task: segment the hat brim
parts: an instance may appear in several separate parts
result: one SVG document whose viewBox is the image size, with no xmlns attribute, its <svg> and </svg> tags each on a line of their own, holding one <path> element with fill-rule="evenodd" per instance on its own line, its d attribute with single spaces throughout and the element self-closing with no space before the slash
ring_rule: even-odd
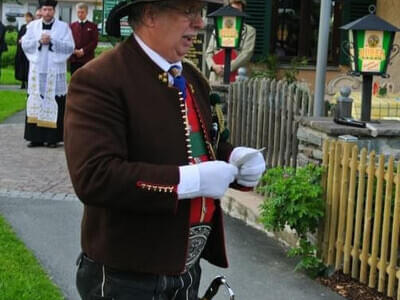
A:
<svg viewBox="0 0 400 300">
<path fill-rule="evenodd" d="M 120 20 L 124 17 L 129 16 L 130 9 L 134 4 L 144 3 L 159 2 L 164 0 L 128 0 L 126 1 L 122 1 L 112 8 L 107 18 L 106 25 L 106 31 L 109 36 L 117 37 L 121 37 L 120 30 Z M 197 1 L 208 3 L 220 4 L 223 5 L 225 0 L 199 0 Z"/>
</svg>

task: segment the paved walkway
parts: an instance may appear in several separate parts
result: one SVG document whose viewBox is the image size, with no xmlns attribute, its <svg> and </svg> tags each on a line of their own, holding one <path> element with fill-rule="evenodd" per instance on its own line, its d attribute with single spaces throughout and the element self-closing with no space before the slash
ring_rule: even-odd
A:
<svg viewBox="0 0 400 300">
<path fill-rule="evenodd" d="M 82 206 L 74 194 L 67 170 L 62 146 L 55 149 L 44 148 L 27 148 L 23 139 L 24 123 L 24 113 L 22 112 L 0 125 L 0 212 L 11 224 L 18 234 L 39 260 L 54 281 L 62 290 L 67 300 L 78 300 L 74 276 L 75 271 L 74 262 L 79 251 L 79 229 L 82 212 Z M 300 273 L 292 271 L 296 262 L 287 258 L 281 245 L 268 237 L 262 232 L 254 229 L 231 217 L 226 217 L 227 247 L 230 260 L 230 269 L 224 270 L 202 263 L 204 277 L 201 286 L 201 292 L 217 274 L 225 274 L 236 293 L 239 300 L 306 300 L 329 299 L 336 300 L 344 299 Z M 224 201 L 224 206 L 227 211 L 243 218 L 250 224 L 254 221 L 259 198 L 251 194 L 236 194 L 230 191 Z M 229 298 L 221 292 L 214 300 L 225 300 Z"/>
</svg>

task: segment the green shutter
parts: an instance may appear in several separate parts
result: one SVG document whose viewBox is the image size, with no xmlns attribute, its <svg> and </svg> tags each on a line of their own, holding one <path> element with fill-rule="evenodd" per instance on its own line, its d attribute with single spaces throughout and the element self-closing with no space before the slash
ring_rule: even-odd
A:
<svg viewBox="0 0 400 300">
<path fill-rule="evenodd" d="M 246 13 L 251 16 L 247 19 L 246 18 L 246 23 L 252 26 L 256 29 L 256 43 L 255 47 L 254 56 L 266 55 L 269 51 L 271 24 L 271 17 L 272 5 L 270 0 L 267 1 L 263 0 L 248 0 L 247 2 Z"/>
<path fill-rule="evenodd" d="M 368 14 L 369 14 L 369 5 L 376 5 L 376 0 L 345 0 L 343 2 L 342 25 L 344 25 L 356 20 Z M 349 65 L 349 58 L 344 54 L 341 48 L 340 60 L 340 64 L 345 65 Z M 348 31 L 341 30 L 341 46 L 344 41 L 348 41 Z"/>
</svg>

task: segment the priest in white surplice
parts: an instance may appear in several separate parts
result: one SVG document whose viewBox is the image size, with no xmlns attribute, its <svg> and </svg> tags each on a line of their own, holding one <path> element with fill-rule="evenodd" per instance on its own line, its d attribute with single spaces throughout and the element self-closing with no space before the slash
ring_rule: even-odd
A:
<svg viewBox="0 0 400 300">
<path fill-rule="evenodd" d="M 42 14 L 42 18 L 31 22 L 27 27 L 27 31 L 22 40 L 22 47 L 30 63 L 28 82 L 27 114 L 24 138 L 29 141 L 28 147 L 33 147 L 45 145 L 52 148 L 56 147 L 58 142 L 63 141 L 63 121 L 67 88 L 66 78 L 67 66 L 67 60 L 74 50 L 74 40 L 70 29 L 67 23 L 58 20 L 54 18 L 55 8 L 57 1 L 51 0 L 39 0 Z"/>
</svg>

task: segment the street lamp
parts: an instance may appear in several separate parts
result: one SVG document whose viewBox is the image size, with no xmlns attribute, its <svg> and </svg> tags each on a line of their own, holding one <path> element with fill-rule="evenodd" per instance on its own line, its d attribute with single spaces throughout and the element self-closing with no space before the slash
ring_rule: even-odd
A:
<svg viewBox="0 0 400 300">
<path fill-rule="evenodd" d="M 375 6 L 370 6 L 370 14 L 363 17 L 341 27 L 344 30 L 348 30 L 349 34 L 349 41 L 343 45 L 348 51 L 347 55 L 350 57 L 351 71 L 350 75 L 363 77 L 362 97 L 361 108 L 361 121 L 365 122 L 369 122 L 371 117 L 372 83 L 374 75 L 379 75 L 387 79 L 389 76 L 386 72 L 391 60 L 399 53 L 400 47 L 397 45 L 393 45 L 395 34 L 400 29 L 374 15 L 375 11 Z"/>
<path fill-rule="evenodd" d="M 240 44 L 243 25 L 243 18 L 249 16 L 237 9 L 230 6 L 225 6 L 208 15 L 208 17 L 212 17 L 214 20 L 217 48 L 223 48 L 225 52 L 224 71 L 224 83 L 229 84 L 230 73 L 231 65 L 231 61 L 232 49 L 239 48 Z"/>
</svg>

